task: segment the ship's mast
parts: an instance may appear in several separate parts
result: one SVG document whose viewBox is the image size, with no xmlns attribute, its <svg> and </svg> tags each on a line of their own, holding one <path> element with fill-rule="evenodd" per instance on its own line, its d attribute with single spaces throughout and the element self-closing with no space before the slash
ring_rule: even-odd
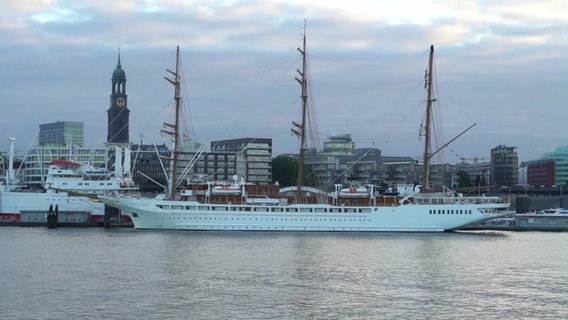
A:
<svg viewBox="0 0 568 320">
<path fill-rule="evenodd" d="M 427 73 L 426 74 L 426 79 L 427 97 L 426 120 L 424 128 L 425 143 L 423 167 L 422 186 L 422 191 L 426 192 L 431 191 L 429 184 L 429 173 L 430 161 L 434 155 L 442 150 L 476 125 L 475 123 L 470 126 L 435 151 L 431 150 L 431 134 L 432 102 L 438 100 L 433 95 L 433 69 L 434 47 L 432 44 L 430 48 L 430 53 Z"/>
<path fill-rule="evenodd" d="M 432 44 L 430 48 L 430 53 L 427 73 L 426 76 L 427 98 L 426 117 L 424 130 L 425 142 L 423 168 L 422 187 L 422 191 L 429 191 L 429 169 L 430 159 L 432 155 L 431 152 L 431 124 L 432 102 L 434 101 L 432 97 L 433 64 L 434 47 Z"/>
<path fill-rule="evenodd" d="M 170 164 L 170 173 L 168 181 L 168 192 L 170 200 L 174 200 L 176 192 L 175 185 L 177 174 L 177 165 L 179 153 L 178 151 L 179 147 L 179 127 L 181 103 L 180 88 L 181 89 L 179 71 L 179 46 L 176 47 L 176 61 L 175 72 L 168 69 L 166 70 L 173 76 L 173 80 L 167 77 L 163 78 L 175 86 L 175 93 L 174 97 L 175 103 L 175 124 L 164 123 L 164 126 L 174 130 L 172 131 L 168 131 L 162 130 L 163 133 L 173 135 L 173 139 L 172 156 Z"/>
<path fill-rule="evenodd" d="M 302 116 L 300 125 L 294 122 L 292 132 L 300 138 L 300 145 L 298 167 L 297 192 L 298 196 L 302 194 L 302 190 L 304 174 L 304 163 L 306 144 L 306 121 L 308 105 L 307 80 L 306 72 L 307 66 L 306 41 L 306 24 L 304 21 L 303 45 L 302 49 L 298 48 L 298 50 L 302 56 L 302 71 L 298 70 L 297 71 L 302 78 L 294 78 L 300 83 L 301 87 L 302 109 Z"/>
</svg>

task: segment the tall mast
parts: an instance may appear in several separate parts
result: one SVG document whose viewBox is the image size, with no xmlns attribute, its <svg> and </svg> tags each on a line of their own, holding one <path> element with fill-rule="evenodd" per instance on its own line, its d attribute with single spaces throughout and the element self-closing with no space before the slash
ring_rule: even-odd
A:
<svg viewBox="0 0 568 320">
<path fill-rule="evenodd" d="M 301 77 L 300 79 L 294 78 L 301 84 L 302 113 L 301 124 L 293 123 L 294 129 L 291 131 L 300 138 L 300 150 L 298 168 L 297 191 L 298 195 L 302 195 L 302 190 L 304 174 L 304 163 L 306 144 L 306 121 L 308 104 L 307 81 L 306 72 L 307 66 L 306 43 L 306 24 L 304 21 L 303 44 L 302 49 L 298 48 L 298 50 L 302 56 L 302 71 L 298 70 L 297 71 Z"/>
<path fill-rule="evenodd" d="M 427 73 L 426 75 L 427 97 L 426 117 L 425 130 L 424 134 L 425 138 L 424 158 L 423 165 L 422 190 L 427 192 L 429 189 L 429 169 L 431 154 L 430 146 L 431 142 L 431 120 L 432 104 L 433 100 L 432 95 L 433 64 L 434 47 L 432 44 L 430 48 L 430 53 Z"/>
<path fill-rule="evenodd" d="M 164 126 L 174 130 L 172 131 L 174 132 L 162 130 L 163 133 L 173 135 L 174 139 L 173 140 L 172 156 L 170 164 L 170 175 L 168 181 L 168 191 L 170 200 L 174 200 L 176 192 L 175 188 L 177 173 L 177 165 L 179 153 L 178 151 L 179 147 L 179 126 L 181 102 L 180 90 L 179 61 L 179 46 L 176 47 L 176 61 L 175 72 L 167 69 L 168 72 L 173 75 L 173 80 L 167 77 L 163 78 L 175 86 L 175 93 L 174 97 L 175 103 L 175 123 L 173 124 L 164 123 Z"/>
</svg>

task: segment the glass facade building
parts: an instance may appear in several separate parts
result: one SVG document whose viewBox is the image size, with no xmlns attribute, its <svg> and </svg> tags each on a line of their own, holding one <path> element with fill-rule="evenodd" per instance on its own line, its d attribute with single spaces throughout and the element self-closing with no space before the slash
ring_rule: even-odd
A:
<svg viewBox="0 0 568 320">
<path fill-rule="evenodd" d="M 44 124 L 40 124 L 39 139 L 39 146 L 75 146 L 82 147 L 84 144 L 84 122 L 62 121 L 56 121 L 58 122 Z"/>
</svg>

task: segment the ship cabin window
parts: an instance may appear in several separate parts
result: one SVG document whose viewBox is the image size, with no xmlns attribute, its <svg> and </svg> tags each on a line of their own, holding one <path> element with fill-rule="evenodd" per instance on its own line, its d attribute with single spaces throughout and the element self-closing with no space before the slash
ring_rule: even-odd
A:
<svg viewBox="0 0 568 320">
<path fill-rule="evenodd" d="M 271 211 L 274 212 L 282 212 L 283 210 L 283 208 L 278 208 L 275 207 L 271 208 Z"/>
<path fill-rule="evenodd" d="M 171 208 L 173 210 L 183 210 L 183 206 L 181 205 L 172 205 Z"/>
<path fill-rule="evenodd" d="M 185 210 L 196 210 L 196 206 L 185 206 Z"/>
<path fill-rule="evenodd" d="M 289 212 L 297 212 L 298 211 L 297 208 L 287 208 L 286 211 Z"/>
<path fill-rule="evenodd" d="M 209 210 L 209 207 L 207 206 L 200 206 L 199 205 L 198 210 Z"/>
<path fill-rule="evenodd" d="M 254 211 L 263 212 L 267 212 L 268 210 L 268 208 L 266 207 L 256 207 L 255 206 Z"/>
<path fill-rule="evenodd" d="M 360 211 L 358 212 L 366 213 L 370 213 L 372 212 L 371 208 L 363 208 L 358 210 Z"/>
<path fill-rule="evenodd" d="M 300 208 L 300 212 L 311 212 L 311 209 L 309 208 Z"/>
<path fill-rule="evenodd" d="M 214 211 L 227 211 L 228 209 L 228 207 L 224 206 L 213 206 L 212 209 Z"/>
<path fill-rule="evenodd" d="M 341 210 L 340 208 L 332 208 L 331 207 L 330 212 L 334 213 L 338 213 L 342 211 Z"/>
<path fill-rule="evenodd" d="M 356 209 L 345 208 L 344 211 L 344 212 L 349 213 L 355 213 L 356 211 Z"/>
<path fill-rule="evenodd" d="M 326 209 L 324 208 L 314 208 L 313 211 L 316 212 L 326 212 Z"/>
</svg>

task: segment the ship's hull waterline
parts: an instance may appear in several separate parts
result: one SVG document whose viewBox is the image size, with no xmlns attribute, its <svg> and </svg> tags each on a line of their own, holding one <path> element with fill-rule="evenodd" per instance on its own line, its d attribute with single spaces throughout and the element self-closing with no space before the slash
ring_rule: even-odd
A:
<svg viewBox="0 0 568 320">
<path fill-rule="evenodd" d="M 259 206 L 202 204 L 197 202 L 173 201 L 148 201 L 148 199 L 132 199 L 116 201 L 116 198 L 101 199 L 106 204 L 119 208 L 123 215 L 130 216 L 136 229 L 210 230 L 259 231 L 335 231 L 374 232 L 441 232 L 457 229 L 470 224 L 495 218 L 505 214 L 493 212 L 495 205 L 487 206 L 488 212 L 483 212 L 483 207 L 468 205 L 400 205 L 389 207 L 338 207 L 326 205 Z"/>
</svg>

